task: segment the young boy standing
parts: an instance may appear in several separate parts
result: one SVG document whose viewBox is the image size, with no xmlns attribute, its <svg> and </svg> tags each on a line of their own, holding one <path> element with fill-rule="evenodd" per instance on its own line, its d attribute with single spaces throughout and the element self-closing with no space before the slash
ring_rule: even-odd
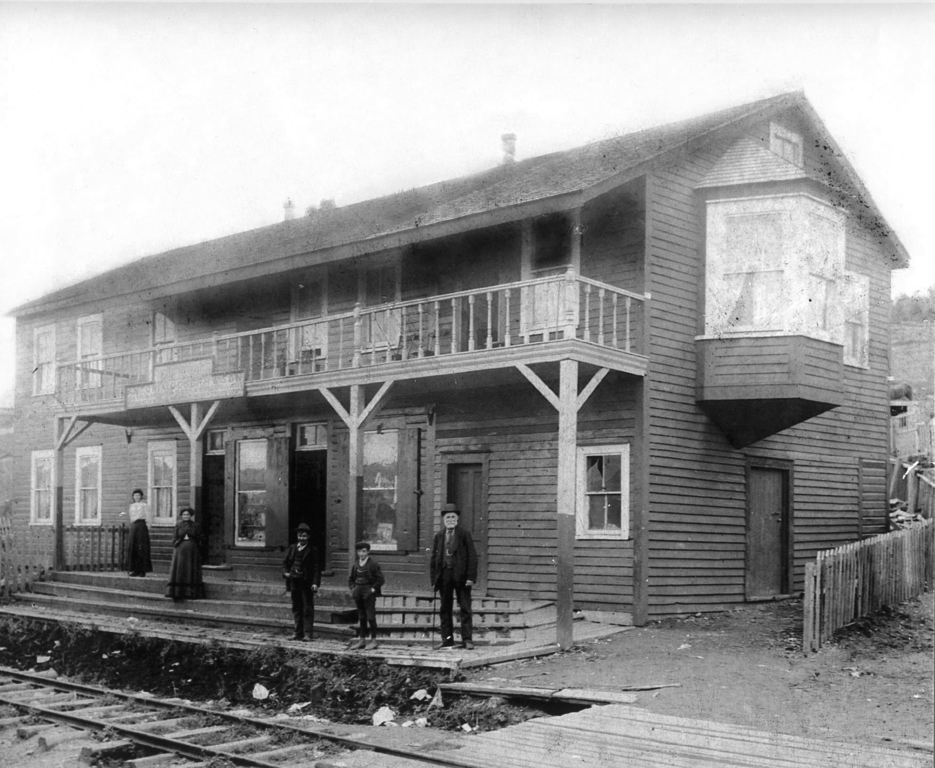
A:
<svg viewBox="0 0 935 768">
<path fill-rule="evenodd" d="M 363 541 L 356 544 L 357 561 L 351 567 L 349 577 L 349 587 L 357 609 L 359 622 L 358 637 L 348 643 L 348 647 L 371 650 L 378 649 L 375 601 L 381 594 L 381 589 L 385 581 L 380 566 L 370 555 L 371 544 Z M 367 640 L 368 632 L 371 639 L 368 645 Z"/>
</svg>

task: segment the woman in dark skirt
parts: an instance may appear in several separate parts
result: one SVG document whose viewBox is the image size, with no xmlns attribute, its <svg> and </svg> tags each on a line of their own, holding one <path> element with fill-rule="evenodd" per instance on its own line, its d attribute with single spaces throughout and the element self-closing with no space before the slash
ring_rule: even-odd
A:
<svg viewBox="0 0 935 768">
<path fill-rule="evenodd" d="M 148 526 L 151 521 L 149 506 L 144 500 L 144 495 L 142 489 L 134 489 L 131 496 L 132 500 L 129 510 L 130 529 L 126 549 L 126 559 L 129 576 L 134 577 L 143 577 L 153 570 Z"/>
<path fill-rule="evenodd" d="M 178 600 L 204 598 L 199 536 L 200 532 L 194 516 L 195 512 L 191 507 L 181 509 L 180 520 L 175 529 L 173 552 L 166 591 L 166 596 Z"/>
</svg>

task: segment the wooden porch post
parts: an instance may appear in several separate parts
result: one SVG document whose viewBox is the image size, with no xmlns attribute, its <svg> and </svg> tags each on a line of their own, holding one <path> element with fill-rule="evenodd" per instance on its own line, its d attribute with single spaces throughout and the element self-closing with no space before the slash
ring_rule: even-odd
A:
<svg viewBox="0 0 935 768">
<path fill-rule="evenodd" d="M 557 555 L 556 559 L 557 579 L 557 642 L 562 649 L 570 648 L 573 644 L 574 560 L 575 526 L 577 420 L 577 390 L 578 362 L 565 358 L 560 363 L 558 426 L 557 509 Z"/>
<path fill-rule="evenodd" d="M 560 362 L 560 376 L 558 397 L 526 364 L 520 364 L 516 367 L 530 382 L 558 411 L 557 515 L 556 594 L 557 630 L 556 641 L 563 650 L 573 645 L 574 562 L 574 548 L 576 532 L 575 520 L 577 491 L 576 486 L 577 413 L 609 371 L 605 368 L 599 369 L 581 392 L 577 391 L 578 361 L 563 358 Z"/>
<path fill-rule="evenodd" d="M 53 417 L 53 432 L 55 456 L 54 461 L 54 471 L 55 487 L 52 501 L 53 505 L 52 513 L 54 534 L 54 542 L 53 565 L 54 570 L 63 570 L 65 566 L 64 539 L 64 531 L 63 527 L 64 519 L 63 509 L 64 489 L 63 483 L 64 467 L 64 448 L 90 426 L 90 422 L 85 421 L 82 426 L 72 433 L 78 418 L 74 416 L 68 418 L 62 417 Z"/>
<path fill-rule="evenodd" d="M 192 403 L 190 407 L 190 422 L 187 422 L 180 412 L 173 406 L 169 406 L 169 410 L 190 442 L 190 472 L 189 505 L 201 514 L 203 462 L 203 433 L 219 407 L 221 401 L 214 401 L 202 420 L 199 415 L 199 403 Z"/>
<path fill-rule="evenodd" d="M 348 549 L 349 557 L 353 556 L 357 535 L 357 522 L 361 511 L 362 499 L 363 432 L 366 424 L 381 408 L 392 385 L 392 380 L 383 383 L 380 389 L 369 403 L 364 407 L 364 394 L 362 385 L 355 384 L 350 386 L 348 410 L 343 406 L 330 390 L 322 388 L 320 392 L 343 420 L 349 431 L 348 503 Z"/>
<path fill-rule="evenodd" d="M 349 396 L 349 411 L 350 421 L 348 425 L 349 433 L 348 522 L 348 552 L 349 562 L 352 562 L 357 536 L 357 524 L 361 511 L 363 479 L 362 475 L 363 453 L 363 431 L 360 417 L 362 406 L 362 385 L 351 385 Z"/>
</svg>

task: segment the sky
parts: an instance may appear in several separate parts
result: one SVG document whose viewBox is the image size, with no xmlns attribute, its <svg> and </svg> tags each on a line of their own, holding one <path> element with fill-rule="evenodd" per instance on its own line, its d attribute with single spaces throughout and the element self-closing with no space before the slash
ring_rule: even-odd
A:
<svg viewBox="0 0 935 768">
<path fill-rule="evenodd" d="M 341 205 L 489 168 L 501 159 L 501 134 L 516 133 L 518 160 L 793 90 L 803 89 L 911 256 L 912 267 L 894 273 L 894 295 L 926 291 L 935 277 L 935 4 L 512 5 L 15 3 L 0 4 L 0 315 L 41 295 L 146 255 L 282 221 L 284 200 L 291 197 L 299 213 L 327 198 Z M 13 387 L 13 320 L 0 317 L 0 393 Z"/>
</svg>

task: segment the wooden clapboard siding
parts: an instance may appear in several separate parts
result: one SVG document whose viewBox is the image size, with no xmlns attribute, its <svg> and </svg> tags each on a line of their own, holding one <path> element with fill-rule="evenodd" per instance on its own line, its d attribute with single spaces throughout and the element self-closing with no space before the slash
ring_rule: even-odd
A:
<svg viewBox="0 0 935 768">
<path fill-rule="evenodd" d="M 459 454 L 485 453 L 488 457 L 488 594 L 516 598 L 554 599 L 556 582 L 557 412 L 524 381 L 511 389 L 481 390 L 445 397 L 436 403 L 436 446 L 453 463 Z M 576 607 L 628 612 L 632 606 L 633 541 L 577 541 L 574 550 Z M 605 443 L 633 442 L 634 433 L 634 385 L 624 377 L 612 374 L 605 379 L 579 413 L 578 443 Z M 436 498 L 441 501 L 441 474 L 436 475 Z"/>
<path fill-rule="evenodd" d="M 693 340 L 703 284 L 704 244 L 704 210 L 692 190 L 727 146 L 724 141 L 709 153 L 698 152 L 653 173 L 649 206 L 652 270 L 650 400 L 651 404 L 649 538 L 649 615 L 659 616 L 699 609 L 710 610 L 744 600 L 745 528 L 745 494 L 744 463 L 747 457 L 782 458 L 794 462 L 793 500 L 794 588 L 800 588 L 804 561 L 819 549 L 859 537 L 860 508 L 857 477 L 860 458 L 886 455 L 885 383 L 887 338 L 885 334 L 889 284 L 886 256 L 870 235 L 851 222 L 847 231 L 847 269 L 871 276 L 871 324 L 870 371 L 844 366 L 842 406 L 763 440 L 740 452 L 731 448 L 720 431 L 698 409 L 694 399 L 696 364 Z M 879 499 L 883 475 L 878 472 L 864 475 L 861 484 L 867 495 Z M 807 375 L 827 378 L 828 370 L 819 358 L 805 356 Z M 749 364 L 741 360 L 733 376 L 751 377 Z M 711 582 L 701 583 L 690 576 L 700 565 Z M 768 142 L 768 122 L 750 132 Z M 724 588 L 719 592 L 706 589 L 714 584 Z M 770 345 L 765 343 L 757 352 L 763 354 Z M 814 162 L 808 148 L 806 162 Z"/>
</svg>

